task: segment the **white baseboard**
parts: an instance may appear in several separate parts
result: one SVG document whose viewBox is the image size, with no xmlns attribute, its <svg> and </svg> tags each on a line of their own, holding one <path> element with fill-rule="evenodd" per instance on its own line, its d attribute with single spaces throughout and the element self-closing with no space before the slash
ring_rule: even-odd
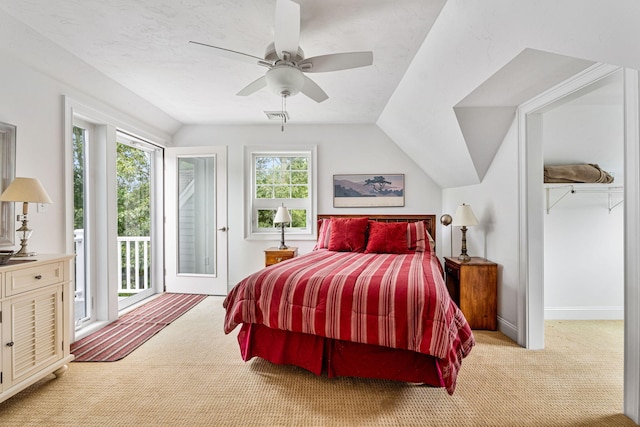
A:
<svg viewBox="0 0 640 427">
<path fill-rule="evenodd" d="M 518 331 L 517 326 L 513 324 L 498 316 L 498 330 L 515 342 L 517 343 L 517 339 Z"/>
</svg>

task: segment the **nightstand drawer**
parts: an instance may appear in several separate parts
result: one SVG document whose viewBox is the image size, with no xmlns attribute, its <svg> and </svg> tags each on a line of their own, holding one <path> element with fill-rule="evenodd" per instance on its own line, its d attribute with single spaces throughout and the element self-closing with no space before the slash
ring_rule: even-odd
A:
<svg viewBox="0 0 640 427">
<path fill-rule="evenodd" d="M 450 267 L 452 266 L 446 265 L 445 266 L 445 273 L 449 276 L 451 276 L 457 280 L 459 280 L 459 269 L 455 268 Z"/>
<path fill-rule="evenodd" d="M 273 247 L 275 248 L 269 248 L 265 250 L 265 266 L 269 266 L 295 257 L 297 254 L 297 247 L 290 247 L 286 249 L 280 249 Z"/>
</svg>

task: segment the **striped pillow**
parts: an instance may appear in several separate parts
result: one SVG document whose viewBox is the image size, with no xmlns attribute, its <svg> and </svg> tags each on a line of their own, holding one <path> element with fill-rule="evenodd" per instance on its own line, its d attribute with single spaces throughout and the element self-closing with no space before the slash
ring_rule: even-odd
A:
<svg viewBox="0 0 640 427">
<path fill-rule="evenodd" d="M 420 252 L 424 252 L 428 249 L 431 253 L 435 248 L 435 243 L 430 234 L 426 230 L 424 221 L 418 221 L 416 222 L 408 223 L 407 228 L 407 239 L 408 249 Z M 428 239 L 429 244 L 425 245 Z"/>
<path fill-rule="evenodd" d="M 318 230 L 319 230 L 318 234 L 318 238 L 316 244 L 312 250 L 323 249 L 327 249 L 329 245 L 330 232 L 331 228 L 331 223 L 330 219 L 319 219 L 317 223 Z"/>
</svg>

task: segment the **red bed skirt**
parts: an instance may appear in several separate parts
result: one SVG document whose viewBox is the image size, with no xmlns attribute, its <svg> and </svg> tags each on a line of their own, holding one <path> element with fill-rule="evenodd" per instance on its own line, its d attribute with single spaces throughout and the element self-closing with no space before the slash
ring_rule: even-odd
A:
<svg viewBox="0 0 640 427">
<path fill-rule="evenodd" d="M 437 387 L 445 387 L 436 357 L 411 351 L 331 339 L 307 334 L 273 329 L 259 324 L 243 324 L 238 336 L 238 340 L 243 360 L 247 361 L 254 357 L 259 357 L 276 364 L 288 364 L 301 367 L 317 375 L 326 372 L 329 377 L 347 376 L 352 377 L 383 379 L 426 384 Z"/>
</svg>

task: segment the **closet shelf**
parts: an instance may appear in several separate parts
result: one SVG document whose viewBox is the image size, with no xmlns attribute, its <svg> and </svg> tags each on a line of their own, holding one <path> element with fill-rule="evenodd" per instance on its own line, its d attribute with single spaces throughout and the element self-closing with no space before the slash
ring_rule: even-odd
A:
<svg viewBox="0 0 640 427">
<path fill-rule="evenodd" d="M 546 213 L 549 214 L 551 209 L 569 194 L 583 193 L 602 194 L 607 194 L 608 198 L 608 208 L 609 214 L 615 208 L 623 203 L 624 199 L 624 186 L 617 184 L 597 184 L 589 183 L 587 184 L 544 184 L 546 196 Z M 614 195 L 622 195 L 621 199 L 615 202 L 613 199 Z"/>
</svg>

